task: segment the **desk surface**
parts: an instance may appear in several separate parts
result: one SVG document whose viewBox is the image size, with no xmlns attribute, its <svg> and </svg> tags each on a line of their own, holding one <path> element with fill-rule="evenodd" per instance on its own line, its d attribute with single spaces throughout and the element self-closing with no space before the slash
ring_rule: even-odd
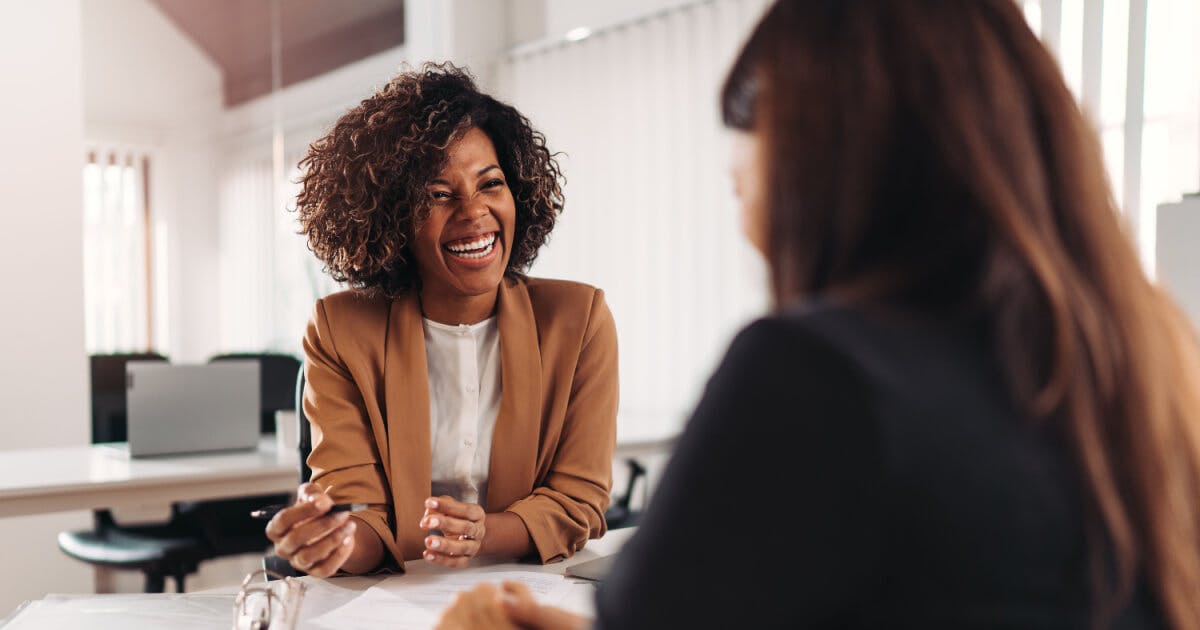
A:
<svg viewBox="0 0 1200 630">
<path fill-rule="evenodd" d="M 312 630 L 329 627 L 310 623 L 325 613 L 351 601 L 375 585 L 382 585 L 401 595 L 414 584 L 405 584 L 416 578 L 419 586 L 422 577 L 440 575 L 469 577 L 486 582 L 496 582 L 508 572 L 534 572 L 560 576 L 573 565 L 617 553 L 635 531 L 635 527 L 608 532 L 602 539 L 589 541 L 585 548 L 571 558 L 561 562 L 547 565 L 522 564 L 509 562 L 486 562 L 474 561 L 467 569 L 449 569 L 419 560 L 406 563 L 406 574 L 380 576 L 335 578 L 324 580 L 309 577 L 299 578 L 310 585 L 309 594 L 301 614 L 298 630 Z M 594 589 L 586 582 L 576 581 L 578 586 L 572 588 L 570 596 L 564 600 L 548 602 L 588 616 L 594 615 Z M 210 591 L 232 598 L 236 590 Z M 410 624 L 400 624 L 407 629 Z"/>
<path fill-rule="evenodd" d="M 29 603 L 6 620 L 0 617 L 0 626 L 6 626 L 6 621 L 16 628 L 73 627 L 131 630 L 169 626 L 177 630 L 228 628 L 236 589 L 220 589 L 188 594 L 50 595 L 40 602 L 49 604 L 48 610 L 36 610 L 37 602 Z M 495 581 L 489 575 L 505 571 L 537 572 L 560 575 L 571 565 L 616 553 L 636 530 L 631 528 L 608 532 L 602 539 L 590 541 L 581 552 L 563 562 L 545 566 L 510 563 L 474 563 L 470 568 L 451 570 L 419 561 L 406 563 L 407 574 L 401 575 L 335 578 L 328 580 L 299 578 L 310 585 L 310 594 L 306 597 L 298 629 L 303 630 L 319 627 L 313 621 L 322 614 L 354 599 L 375 585 L 385 582 L 388 588 L 404 592 L 406 578 L 440 573 L 476 577 L 483 581 Z M 572 600 L 555 602 L 583 613 L 591 613 L 591 587 L 572 588 Z"/>
<path fill-rule="evenodd" d="M 583 550 L 561 562 L 544 565 L 521 563 L 493 563 L 473 561 L 471 566 L 460 571 L 474 572 L 525 571 L 563 575 L 569 566 L 617 553 L 636 530 L 635 527 L 609 531 L 600 539 L 588 541 Z M 362 591 L 384 580 L 402 580 L 404 575 L 385 575 L 332 578 L 328 580 L 333 585 L 355 591 Z M 405 562 L 405 575 L 426 575 L 451 571 L 456 571 L 420 560 Z M 236 589 L 223 589 L 205 592 L 221 593 L 236 593 Z M 310 582 L 320 580 L 308 576 L 298 579 Z"/>
<path fill-rule="evenodd" d="M 138 507 L 226 497 L 292 492 L 298 484 L 298 455 L 291 451 L 281 454 L 276 452 L 274 438 L 263 438 L 257 450 L 141 458 L 132 458 L 126 453 L 106 445 L 46 448 L 0 451 L 0 517 L 77 510 Z"/>
</svg>

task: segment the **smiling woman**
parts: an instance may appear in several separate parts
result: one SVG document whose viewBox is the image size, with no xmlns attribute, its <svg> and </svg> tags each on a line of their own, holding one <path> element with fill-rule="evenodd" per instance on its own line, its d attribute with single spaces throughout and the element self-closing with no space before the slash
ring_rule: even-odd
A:
<svg viewBox="0 0 1200 630">
<path fill-rule="evenodd" d="M 403 73 L 345 115 L 308 151 L 296 207 L 310 247 L 333 277 L 354 287 L 318 301 L 306 335 L 304 411 L 312 424 L 311 482 L 300 487 L 298 504 L 279 513 L 266 528 L 279 556 L 316 577 L 402 567 L 404 560 L 419 558 L 458 568 L 477 555 L 536 558 L 545 563 L 569 556 L 605 532 L 617 403 L 616 329 L 600 290 L 577 283 L 528 278 L 524 274 L 552 228 L 563 203 L 559 169 L 543 138 L 518 111 L 478 91 L 467 72 L 445 63 Z M 372 508 L 352 514 L 328 512 L 334 503 L 368 503 Z"/>
<path fill-rule="evenodd" d="M 417 230 L 413 246 L 414 254 L 421 269 L 423 307 L 428 318 L 445 323 L 475 323 L 489 316 L 494 305 L 494 293 L 506 269 L 509 257 L 505 244 L 513 242 L 515 210 L 513 195 L 508 187 L 491 139 L 477 127 L 470 127 L 448 148 L 445 168 L 429 185 L 429 211 Z"/>
</svg>

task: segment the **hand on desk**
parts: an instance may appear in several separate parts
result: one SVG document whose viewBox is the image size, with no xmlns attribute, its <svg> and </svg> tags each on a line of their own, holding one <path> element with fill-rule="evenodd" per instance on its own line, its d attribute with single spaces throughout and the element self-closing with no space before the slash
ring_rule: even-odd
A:
<svg viewBox="0 0 1200 630">
<path fill-rule="evenodd" d="M 557 608 L 539 605 L 525 585 L 514 582 L 505 582 L 498 587 L 490 584 L 483 584 L 468 592 L 458 595 L 453 603 L 444 613 L 436 628 L 440 630 L 495 629 L 524 628 L 538 630 L 581 630 L 590 626 L 590 619 Z"/>
<path fill-rule="evenodd" d="M 442 535 L 430 535 L 425 538 L 426 551 L 422 554 L 425 560 L 444 566 L 458 568 L 466 567 L 470 559 L 479 554 L 481 545 L 486 533 L 486 513 L 480 505 L 461 502 L 447 496 L 428 498 L 425 503 L 425 512 L 420 522 L 420 527 L 430 530 L 439 530 Z"/>
<path fill-rule="evenodd" d="M 297 504 L 281 511 L 273 517 L 266 527 L 266 534 L 273 543 L 275 553 L 296 568 L 316 577 L 324 578 L 333 575 L 349 558 L 355 547 L 355 522 L 349 519 L 350 512 L 327 513 L 335 503 L 320 487 L 310 483 L 299 486 Z"/>
</svg>

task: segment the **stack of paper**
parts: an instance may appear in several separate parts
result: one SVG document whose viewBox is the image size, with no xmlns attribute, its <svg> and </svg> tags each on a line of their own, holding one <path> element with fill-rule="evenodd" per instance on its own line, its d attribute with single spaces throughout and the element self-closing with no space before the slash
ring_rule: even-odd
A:
<svg viewBox="0 0 1200 630">
<path fill-rule="evenodd" d="M 302 628 L 333 628 L 384 627 L 396 630 L 426 630 L 434 627 L 443 612 L 459 593 L 471 590 L 481 583 L 520 582 L 530 589 L 541 603 L 565 608 L 579 614 L 591 615 L 591 597 L 594 590 L 590 584 L 573 583 L 560 575 L 525 571 L 494 571 L 465 573 L 452 572 L 424 575 L 413 575 L 387 581 L 370 588 L 347 603 L 311 618 L 306 615 L 302 619 Z"/>
<path fill-rule="evenodd" d="M 23 608 L 4 626 L 4 630 L 39 630 L 53 628 L 76 628 L 85 627 L 91 630 L 133 630 L 169 628 L 173 630 L 227 630 L 230 626 L 234 595 L 173 594 L 83 595 L 53 595 L 31 602 Z"/>
</svg>

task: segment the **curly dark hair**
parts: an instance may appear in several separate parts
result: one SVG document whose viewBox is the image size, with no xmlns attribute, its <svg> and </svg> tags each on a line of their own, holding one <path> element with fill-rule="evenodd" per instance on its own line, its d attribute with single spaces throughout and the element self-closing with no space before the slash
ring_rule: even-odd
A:
<svg viewBox="0 0 1200 630">
<path fill-rule="evenodd" d="M 527 269 L 548 237 L 563 206 L 562 175 L 555 156 L 546 148 L 545 139 L 518 110 L 479 91 L 469 71 L 449 63 L 429 64 L 400 73 L 383 88 L 343 115 L 326 135 L 311 144 L 300 165 L 303 172 L 296 208 L 302 233 L 307 236 L 309 247 L 336 281 L 391 298 L 420 284 L 410 244 L 418 227 L 429 214 L 428 183 L 444 167 L 447 147 L 472 127 L 480 128 L 492 141 L 515 202 L 515 230 L 506 275 L 520 275 Z"/>
</svg>

